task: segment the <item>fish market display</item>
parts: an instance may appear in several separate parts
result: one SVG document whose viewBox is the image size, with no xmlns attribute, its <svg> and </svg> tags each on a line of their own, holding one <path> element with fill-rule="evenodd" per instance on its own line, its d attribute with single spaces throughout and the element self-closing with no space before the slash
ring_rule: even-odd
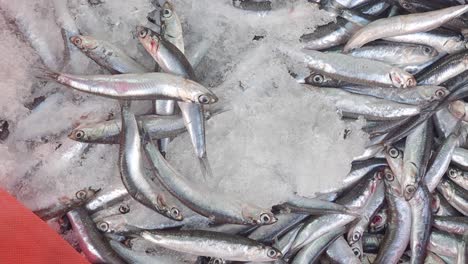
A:
<svg viewBox="0 0 468 264">
<path fill-rule="evenodd" d="M 117 1 L 112 4 L 102 1 L 38 1 L 31 17 L 21 15 L 24 6 L 0 2 L 0 24 L 21 38 L 19 60 L 35 57 L 24 74 L 32 87 L 22 105 L 29 111 L 15 113 L 5 106 L 0 115 L 0 167 L 9 176 L 9 166 L 17 161 L 16 171 L 24 176 L 20 179 L 0 176 L 0 183 L 58 231 L 91 263 L 192 263 L 203 264 L 260 263 L 327 264 L 468 263 L 468 3 L 462 0 L 442 1 L 329 0 L 313 1 L 236 0 L 232 1 L 148 0 Z M 61 42 L 45 41 L 30 21 L 50 16 L 55 18 L 42 24 L 60 26 Z M 72 190 L 45 203 L 35 198 L 47 195 L 51 188 Z M 321 13 L 320 24 L 307 24 L 308 18 Z M 5 101 L 20 97 L 21 87 L 17 96 L 5 92 Z M 78 168 L 75 182 L 81 185 L 67 184 Z M 33 186 L 42 180 L 50 189 Z M 117 16 L 117 22 L 104 19 L 109 14 Z M 266 149 L 264 158 L 253 147 Z M 312 169 L 295 162 L 313 163 Z M 26 155 L 14 158 L 13 150 Z M 129 9 L 132 1 L 139 1 L 139 5 Z M 43 159 L 27 159 L 35 154 Z"/>
</svg>

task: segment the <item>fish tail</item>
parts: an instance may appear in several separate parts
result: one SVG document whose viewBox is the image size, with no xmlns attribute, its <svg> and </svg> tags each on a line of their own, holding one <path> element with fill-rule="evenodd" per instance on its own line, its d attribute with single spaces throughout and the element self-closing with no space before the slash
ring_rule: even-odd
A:
<svg viewBox="0 0 468 264">
<path fill-rule="evenodd" d="M 52 80 L 56 81 L 60 75 L 60 73 L 56 72 L 45 67 L 39 66 L 35 66 L 31 69 L 33 69 L 33 75 L 37 78 L 43 80 Z"/>
<path fill-rule="evenodd" d="M 209 180 L 207 179 L 212 179 L 214 178 L 210 163 L 206 154 L 200 158 L 199 159 L 202 175 L 205 181 Z"/>
</svg>

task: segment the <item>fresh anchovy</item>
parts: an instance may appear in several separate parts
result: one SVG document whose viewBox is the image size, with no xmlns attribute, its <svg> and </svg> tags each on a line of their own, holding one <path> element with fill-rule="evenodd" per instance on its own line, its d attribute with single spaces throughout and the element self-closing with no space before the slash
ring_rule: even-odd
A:
<svg viewBox="0 0 468 264">
<path fill-rule="evenodd" d="M 452 162 L 459 167 L 465 170 L 467 170 L 468 168 L 468 150 L 463 148 L 456 148 L 452 156 Z M 468 182 L 466 186 L 468 187 Z M 456 176 L 456 174 L 453 175 Z M 462 176 L 464 175 L 462 174 L 461 174 Z"/>
<path fill-rule="evenodd" d="M 141 142 L 138 125 L 134 114 L 129 111 L 129 105 L 124 104 L 121 108 L 122 124 L 122 129 L 119 156 L 119 165 L 122 181 L 129 194 L 136 200 L 147 207 L 169 218 L 180 221 L 183 217 L 180 211 L 177 207 L 166 204 L 165 200 L 162 195 L 158 194 L 156 185 L 145 173 L 143 165 L 144 157 L 141 152 Z"/>
<path fill-rule="evenodd" d="M 121 49 L 106 41 L 96 39 L 90 36 L 77 35 L 70 38 L 71 42 L 84 53 L 99 65 L 101 66 L 113 74 L 130 73 L 144 73 L 149 71 L 146 68 L 134 60 L 130 57 L 123 51 Z"/>
<path fill-rule="evenodd" d="M 297 250 L 316 239 L 322 235 L 341 226 L 348 224 L 356 218 L 355 216 L 340 214 L 333 214 L 329 215 L 326 215 L 307 221 L 297 236 L 291 248 L 293 251 Z M 354 188 L 352 192 L 347 193 L 344 197 L 340 198 L 336 202 L 344 205 L 350 208 L 362 208 L 367 205 L 370 198 L 375 192 L 379 184 L 381 184 L 381 179 L 379 173 L 370 178 L 362 181 Z"/>
<path fill-rule="evenodd" d="M 250 234 L 249 233 L 248 238 L 261 242 L 269 243 L 280 237 L 302 221 L 309 216 L 306 214 L 302 214 L 293 213 L 289 214 L 282 214 L 276 215 L 277 219 L 276 223 L 272 225 L 264 225 L 259 227 Z"/>
<path fill-rule="evenodd" d="M 161 13 L 160 18 L 161 16 L 161 32 L 165 39 L 176 46 L 182 53 L 185 53 L 185 47 L 184 43 L 183 32 L 181 22 L 177 14 L 174 9 L 173 5 L 169 1 L 165 1 L 162 7 Z"/>
<path fill-rule="evenodd" d="M 448 177 L 455 183 L 459 186 L 466 190 L 468 190 L 468 173 L 453 167 L 450 167 L 447 172 Z M 455 156 L 455 152 L 458 150 L 456 149 L 454 153 L 454 157 Z M 454 159 L 452 156 L 452 161 L 453 163 Z M 459 164 L 456 165 L 460 166 Z"/>
<path fill-rule="evenodd" d="M 160 263 L 169 264 L 182 264 L 185 262 L 171 258 L 167 256 L 154 255 L 150 255 L 145 252 L 141 252 L 135 251 L 120 243 L 114 240 L 110 240 L 109 243 L 113 250 L 122 258 L 129 263 L 136 264 Z"/>
<path fill-rule="evenodd" d="M 444 107 L 436 112 L 433 117 L 434 123 L 437 133 L 441 138 L 445 138 L 449 136 L 455 129 L 457 126 L 459 118 L 457 118 L 449 111 L 448 107 Z"/>
<path fill-rule="evenodd" d="M 411 255 L 411 259 L 410 263 L 424 263 L 427 253 L 427 246 L 429 242 L 429 237 L 431 232 L 432 214 L 431 201 L 432 203 L 432 196 L 423 182 L 417 189 L 409 202 L 411 210 L 411 234 L 410 241 Z"/>
<path fill-rule="evenodd" d="M 350 227 L 347 236 L 347 240 L 350 245 L 356 243 L 361 240 L 363 235 L 367 228 L 371 220 L 374 215 L 382 205 L 384 201 L 384 185 L 380 185 L 370 199 L 368 205 L 363 209 L 361 217 L 359 221 L 355 224 Z"/>
<path fill-rule="evenodd" d="M 428 120 L 417 127 L 409 134 L 406 140 L 405 149 L 403 157 L 403 172 L 401 182 L 401 189 L 406 200 L 409 201 L 413 196 L 418 188 L 419 183 L 424 175 L 430 157 L 432 144 L 433 132 L 432 123 Z"/>
<path fill-rule="evenodd" d="M 360 261 L 353 252 L 346 241 L 343 237 L 340 237 L 331 244 L 326 251 L 327 258 L 328 257 L 331 261 L 331 263 L 338 264 L 358 264 L 362 263 Z"/>
<path fill-rule="evenodd" d="M 113 120 L 82 124 L 75 128 L 68 136 L 70 139 L 81 142 L 91 143 L 114 144 L 118 144 L 121 126 L 121 120 L 117 119 Z M 174 115 L 172 116 L 148 115 L 138 116 L 137 119 L 139 127 L 143 127 L 143 123 L 148 129 L 148 133 L 152 139 L 159 139 L 169 137 L 174 137 L 186 131 L 183 117 Z"/>
<path fill-rule="evenodd" d="M 77 208 L 67 213 L 67 217 L 71 224 L 74 232 L 77 236 L 80 247 L 87 259 L 92 263 L 106 263 L 125 264 L 126 262 L 119 257 L 112 249 L 106 240 L 97 229 L 95 224 L 84 208 Z"/>
<path fill-rule="evenodd" d="M 362 240 L 363 242 L 363 248 L 364 252 L 375 253 L 377 253 L 384 238 L 384 235 L 380 234 L 375 234 L 365 233 L 363 236 Z"/>
<path fill-rule="evenodd" d="M 336 17 L 337 23 L 331 23 L 317 27 L 314 32 L 302 35 L 300 41 L 304 43 L 304 48 L 314 50 L 321 50 L 340 45 L 345 43 L 350 38 L 353 33 L 358 31 L 361 27 L 341 17 Z"/>
<path fill-rule="evenodd" d="M 40 77 L 52 80 L 80 91 L 110 98 L 128 100 L 146 100 L 166 98 L 202 104 L 208 104 L 215 103 L 218 99 L 211 91 L 196 82 L 173 75 L 164 73 L 125 74 L 113 75 L 76 75 L 54 72 L 46 69 L 42 69 L 43 73 Z"/>
<path fill-rule="evenodd" d="M 369 120 L 393 120 L 416 115 L 421 112 L 421 107 L 413 105 L 402 104 L 372 97 L 350 93 L 337 88 L 330 88 L 326 89 L 321 89 L 320 92 L 335 102 L 335 106 L 344 116 L 357 118 L 359 115 Z"/>
<path fill-rule="evenodd" d="M 227 260 L 244 261 L 256 261 L 260 262 L 267 261 L 272 261 L 281 257 L 283 255 L 277 249 L 262 244 L 253 240 L 241 236 L 231 235 L 215 232 L 196 230 L 183 230 L 179 231 L 155 231 L 151 232 L 145 231 L 139 235 L 153 244 L 173 250 L 196 255 L 215 257 L 222 258 Z"/>
<path fill-rule="evenodd" d="M 390 42 L 387 43 L 383 42 L 379 42 L 379 43 L 367 45 L 358 49 L 355 49 L 349 52 L 349 55 L 356 57 L 371 59 L 387 63 L 396 66 L 401 67 L 409 65 L 415 65 L 427 63 L 435 58 L 439 55 L 437 50 L 427 45 L 422 45 L 402 43 L 398 43 L 398 44 Z"/>
<path fill-rule="evenodd" d="M 359 30 L 362 27 L 352 22 L 348 22 L 345 18 L 337 17 L 336 19 L 336 23 L 331 23 L 317 27 L 314 32 L 302 35 L 299 40 L 304 43 L 304 48 L 309 49 L 317 50 L 321 50 L 340 45 L 345 43 L 350 38 L 352 34 Z M 381 3 L 375 3 L 366 7 L 361 8 L 362 13 L 366 15 L 377 15 L 383 12 L 388 6 L 388 4 L 380 2 Z M 363 21 L 361 17 L 361 24 Z M 369 20 L 367 23 L 371 22 Z"/>
<path fill-rule="evenodd" d="M 51 206 L 44 208 L 39 209 L 34 211 L 35 214 L 43 220 L 46 221 L 54 218 L 61 217 L 69 211 L 81 206 L 87 203 L 92 199 L 100 192 L 101 194 L 100 189 L 96 190 L 90 187 L 80 190 L 75 193 L 74 197 L 60 197 L 58 203 L 55 203 Z"/>
<path fill-rule="evenodd" d="M 196 77 L 192 67 L 182 52 L 170 42 L 166 41 L 158 34 L 150 29 L 139 26 L 137 28 L 139 39 L 145 48 L 165 72 L 171 73 L 192 80 L 196 80 Z M 205 130 L 205 126 L 203 114 L 203 110 L 201 106 L 193 103 L 177 102 L 180 108 L 196 154 L 199 159 L 203 174 L 212 177 L 212 171 L 206 153 Z"/>
<path fill-rule="evenodd" d="M 143 144 L 144 149 L 152 167 L 158 179 L 165 188 L 172 194 L 188 207 L 194 211 L 204 216 L 209 218 L 215 222 L 239 224 L 271 224 L 277 221 L 271 212 L 267 211 L 234 198 L 227 200 L 222 193 L 217 192 L 207 189 L 202 185 L 191 182 L 187 182 L 163 157 L 145 135 L 145 141 Z"/>
<path fill-rule="evenodd" d="M 411 222 L 411 212 L 409 204 L 401 194 L 398 180 L 389 169 L 385 169 L 385 185 L 386 191 L 385 196 L 389 209 L 388 227 L 374 263 L 380 264 L 398 263 L 398 261 L 403 254 L 410 240 Z"/>
<path fill-rule="evenodd" d="M 462 52 L 445 57 L 432 65 L 428 70 L 421 73 L 417 77 L 418 84 L 423 85 L 438 85 L 468 70 L 468 51 Z"/>
<path fill-rule="evenodd" d="M 107 191 L 102 191 L 97 194 L 94 198 L 89 200 L 84 206 L 90 215 L 104 209 L 112 206 L 121 202 L 126 198 L 129 197 L 127 190 L 124 188 L 114 188 L 116 189 L 111 189 Z"/>
<path fill-rule="evenodd" d="M 465 217 L 459 217 L 441 216 L 437 216 L 434 218 L 433 225 L 434 227 L 442 231 L 448 232 L 453 234 L 464 235 L 468 235 L 468 219 Z"/>
<path fill-rule="evenodd" d="M 310 50 L 295 51 L 290 48 L 284 47 L 280 47 L 281 51 L 290 56 L 295 60 L 306 63 L 309 68 L 314 71 L 342 81 L 358 84 L 367 85 L 373 85 L 385 87 L 392 87 L 403 88 L 415 86 L 416 82 L 415 78 L 410 74 L 396 67 L 380 62 L 362 58 L 353 57 L 345 54 L 333 53 L 323 53 L 318 51 Z"/>
<path fill-rule="evenodd" d="M 435 11 L 415 14 L 403 15 L 380 19 L 372 22 L 365 27 L 356 32 L 347 43 L 344 48 L 344 51 L 347 52 L 355 48 L 358 48 L 369 42 L 378 39 L 414 33 L 424 31 L 428 31 L 436 28 L 456 17 L 459 16 L 468 11 L 468 5 L 461 5 L 459 6 L 451 7 Z"/>
<path fill-rule="evenodd" d="M 449 137 L 444 140 L 441 146 L 438 151 L 434 155 L 434 160 L 431 166 L 427 169 L 427 173 L 424 177 L 424 180 L 430 192 L 434 191 L 442 178 L 442 177 L 447 170 L 449 166 L 451 159 L 454 150 L 457 145 L 458 135 L 452 132 Z"/>
<path fill-rule="evenodd" d="M 278 211 L 284 213 L 301 213 L 314 214 L 318 215 L 325 214 L 334 214 L 338 213 L 355 215 L 357 213 L 352 210 L 342 205 L 332 202 L 322 200 L 315 198 L 308 198 L 295 195 L 296 196 L 291 197 L 284 203 L 273 206 L 273 211 Z"/>
<path fill-rule="evenodd" d="M 161 36 L 166 40 L 174 45 L 181 53 L 185 53 L 185 47 L 184 43 L 182 26 L 180 20 L 171 3 L 167 1 L 164 3 L 160 12 L 161 30 Z M 164 115 L 173 115 L 175 110 L 175 100 L 157 100 L 155 103 L 155 109 L 157 114 Z M 159 147 L 163 153 L 167 153 L 167 147 L 170 141 L 170 138 L 164 138 L 159 141 L 160 142 Z M 161 66 L 158 61 L 158 66 L 161 67 Z"/>
<path fill-rule="evenodd" d="M 433 195 L 433 198 L 432 207 L 434 215 L 441 216 L 460 216 L 461 214 L 454 208 L 448 202 L 439 192 L 435 191 Z"/>
<path fill-rule="evenodd" d="M 321 253 L 325 251 L 329 245 L 330 245 L 340 236 L 345 232 L 345 227 L 341 226 L 340 228 L 337 228 L 323 235 L 309 244 L 305 246 L 297 253 L 292 262 L 292 264 L 307 264 L 316 262 Z"/>
<path fill-rule="evenodd" d="M 439 86 L 419 86 L 411 87 L 406 89 L 390 88 L 375 87 L 355 86 L 350 86 L 346 85 L 341 88 L 349 92 L 357 94 L 367 95 L 388 100 L 396 102 L 405 104 L 418 105 L 424 105 L 436 101 L 440 101 L 446 97 L 450 93 L 446 88 Z"/>
<path fill-rule="evenodd" d="M 445 256 L 457 259 L 459 250 L 459 245 L 463 243 L 462 239 L 454 235 L 444 232 L 433 230 L 430 236 L 430 241 L 428 246 L 428 250 L 429 250 L 436 254 L 440 256 Z"/>
<path fill-rule="evenodd" d="M 450 180 L 446 179 L 443 179 L 437 187 L 437 189 L 452 206 L 458 210 L 458 211 L 468 217 L 468 191 L 458 186 Z"/>
</svg>

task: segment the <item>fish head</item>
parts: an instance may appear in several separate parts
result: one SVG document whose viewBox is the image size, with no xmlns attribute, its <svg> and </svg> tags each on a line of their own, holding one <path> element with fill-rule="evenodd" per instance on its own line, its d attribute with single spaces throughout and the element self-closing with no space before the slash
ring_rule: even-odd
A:
<svg viewBox="0 0 468 264">
<path fill-rule="evenodd" d="M 274 214 L 267 210 L 264 210 L 255 206 L 251 205 L 247 205 L 242 208 L 242 215 L 246 223 L 246 224 L 259 225 L 267 225 L 275 223 L 277 219 L 274 215 Z"/>
<path fill-rule="evenodd" d="M 415 78 L 414 77 L 414 76 L 407 72 L 398 68 L 393 68 L 390 72 L 389 76 L 393 86 L 397 87 L 398 88 L 404 88 L 416 86 L 417 83 Z"/>
<path fill-rule="evenodd" d="M 142 26 L 137 26 L 136 28 L 137 36 L 140 42 L 148 52 L 149 53 L 154 57 L 158 54 L 161 43 L 162 36 L 149 28 Z"/>
<path fill-rule="evenodd" d="M 447 173 L 450 179 L 458 179 L 456 178 L 461 177 L 463 176 L 463 172 L 460 170 L 456 168 L 452 167 L 450 168 L 449 168 Z"/>
<path fill-rule="evenodd" d="M 428 89 L 424 89 L 421 91 L 422 95 L 430 101 L 442 101 L 450 92 L 449 90 L 444 87 L 439 86 L 436 86 L 432 87 L 428 87 Z"/>
<path fill-rule="evenodd" d="M 362 248 L 358 245 L 356 243 L 352 245 L 351 248 L 352 251 L 355 256 L 360 259 L 362 258 Z"/>
<path fill-rule="evenodd" d="M 379 212 L 373 217 L 372 218 L 369 224 L 369 227 L 370 231 L 375 232 L 377 232 L 384 229 L 385 226 L 387 221 L 387 217 L 386 210 L 383 210 Z"/>
<path fill-rule="evenodd" d="M 76 36 L 74 36 L 70 37 L 70 42 L 74 44 L 75 46 L 81 50 L 86 51 L 95 49 L 98 45 L 97 40 L 90 36 L 86 36 L 78 35 Z"/>
<path fill-rule="evenodd" d="M 452 187 L 448 181 L 442 181 L 437 187 L 437 188 L 443 195 L 446 199 L 448 201 L 452 200 L 454 196 L 455 192 L 454 188 Z"/>
<path fill-rule="evenodd" d="M 86 201 L 94 197 L 101 189 L 93 189 L 92 187 L 89 187 L 82 189 L 78 191 L 75 193 L 75 197 L 79 200 L 84 201 Z"/>
<path fill-rule="evenodd" d="M 162 20 L 166 20 L 170 19 L 173 15 L 174 11 L 173 5 L 168 1 L 167 1 L 163 4 L 161 12 L 161 18 Z"/>
<path fill-rule="evenodd" d="M 462 118 L 466 115 L 465 108 L 465 103 L 461 100 L 455 100 L 457 101 L 450 102 L 448 108 L 451 114 L 452 113 L 456 118 L 460 119 Z"/>
<path fill-rule="evenodd" d="M 307 76 L 304 80 L 305 83 L 319 87 L 336 87 L 340 85 L 340 81 L 331 78 L 321 73 L 311 71 L 309 76 Z"/>
<path fill-rule="evenodd" d="M 72 140 L 84 143 L 99 143 L 97 142 L 105 143 L 112 140 L 109 138 L 105 138 L 105 135 L 108 135 L 107 130 L 110 129 L 107 122 L 103 122 L 99 123 L 95 123 L 83 124 L 79 125 L 75 128 L 68 134 L 68 138 Z"/>
<path fill-rule="evenodd" d="M 393 172 L 390 168 L 385 168 L 383 173 L 384 177 L 385 188 L 386 192 L 392 195 L 401 197 L 402 195 L 401 187 L 399 182 L 397 178 Z"/>
</svg>

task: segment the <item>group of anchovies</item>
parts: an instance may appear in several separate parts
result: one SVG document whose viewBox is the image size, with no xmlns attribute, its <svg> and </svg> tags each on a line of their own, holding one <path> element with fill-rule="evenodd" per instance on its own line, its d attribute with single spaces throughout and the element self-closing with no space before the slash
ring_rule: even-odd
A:
<svg viewBox="0 0 468 264">
<path fill-rule="evenodd" d="M 207 116 L 202 106 L 214 103 L 219 99 L 212 92 L 197 82 L 193 68 L 198 61 L 190 61 L 184 54 L 184 41 L 181 23 L 172 5 L 167 1 L 160 7 L 160 33 L 140 25 L 136 28 L 139 41 L 159 66 L 160 72 L 151 72 L 110 43 L 87 36 L 72 36 L 69 41 L 113 75 L 74 75 L 42 69 L 41 76 L 80 91 L 119 100 L 122 119 L 82 125 L 70 132 L 70 139 L 86 143 L 120 144 L 119 169 L 125 189 L 97 190 L 89 188 L 78 191 L 76 197 L 53 207 L 35 211 L 41 218 L 47 220 L 65 215 L 78 239 L 81 250 L 91 263 L 185 263 L 173 256 L 159 255 L 153 250 L 140 251 L 131 247 L 139 240 L 152 245 L 197 256 L 196 263 L 268 262 L 283 263 L 459 263 L 468 264 L 468 144 L 468 104 L 463 101 L 468 95 L 468 45 L 462 34 L 468 34 L 468 6 L 464 1 L 448 0 L 416 1 L 330 0 L 319 3 L 322 8 L 337 15 L 336 22 L 324 25 L 300 38 L 306 49 L 300 50 L 279 46 L 279 51 L 293 59 L 307 64 L 311 74 L 304 78 L 292 73 L 298 82 L 323 87 L 318 91 L 332 98 L 343 118 L 365 117 L 366 123 L 362 129 L 370 135 L 370 142 L 361 156 L 355 158 L 343 186 L 338 189 L 309 198 L 294 195 L 286 201 L 267 210 L 208 188 L 202 183 L 194 183 L 178 173 L 164 157 L 169 139 L 188 131 L 203 172 L 208 181 L 211 173 L 205 147 L 204 123 Z M 91 218 L 95 213 L 120 204 L 118 214 L 127 214 L 132 209 L 121 203 L 126 199 L 133 199 L 148 208 L 170 219 L 171 223 L 149 231 L 126 223 Z M 170 202 L 174 197 L 203 218 L 209 219 L 211 226 L 195 229 L 187 226 L 200 218 L 184 217 L 182 211 Z M 234 0 L 232 6 L 253 12 L 271 10 L 270 1 Z M 130 103 L 139 104 L 138 100 L 154 100 L 155 114 L 135 116 L 130 107 Z M 158 185 L 164 187 L 173 197 L 163 197 Z M 151 167 L 151 176 L 145 168 L 146 161 Z"/>
</svg>

